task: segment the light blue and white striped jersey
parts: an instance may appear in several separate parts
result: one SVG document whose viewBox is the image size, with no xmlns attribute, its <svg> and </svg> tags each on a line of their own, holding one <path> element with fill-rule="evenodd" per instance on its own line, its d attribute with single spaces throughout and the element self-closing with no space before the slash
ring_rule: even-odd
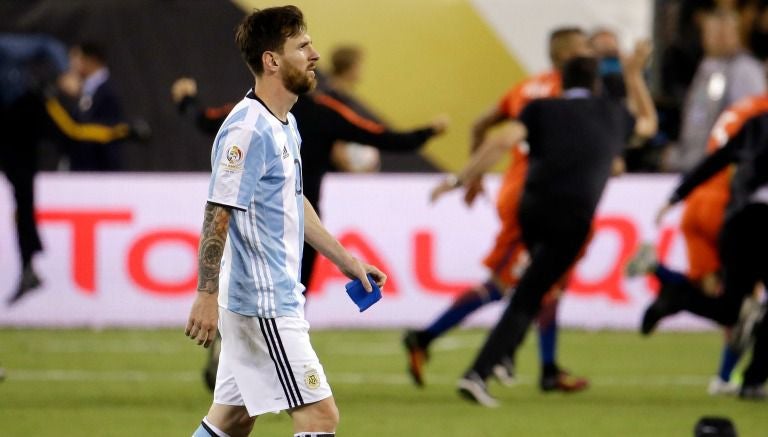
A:
<svg viewBox="0 0 768 437">
<path fill-rule="evenodd" d="M 304 236 L 304 210 L 302 188 L 300 146 L 301 141 L 293 114 L 288 114 L 288 123 L 281 122 L 251 90 L 230 112 L 216 136 L 212 151 L 212 175 L 209 187 L 208 200 L 213 203 L 233 207 L 221 268 L 219 290 L 219 305 L 242 315 L 269 318 L 284 316 L 303 317 L 304 287 L 300 282 L 300 269 Z"/>
</svg>

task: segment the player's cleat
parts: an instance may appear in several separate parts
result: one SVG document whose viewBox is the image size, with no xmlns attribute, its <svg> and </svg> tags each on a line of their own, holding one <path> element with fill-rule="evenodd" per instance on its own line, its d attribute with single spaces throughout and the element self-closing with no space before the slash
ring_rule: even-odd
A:
<svg viewBox="0 0 768 437">
<path fill-rule="evenodd" d="M 492 373 L 494 377 L 498 380 L 500 384 L 506 387 L 510 387 L 516 384 L 515 370 L 515 366 L 513 361 L 508 357 L 504 357 L 500 363 L 495 365 L 492 369 Z"/>
<path fill-rule="evenodd" d="M 754 339 L 754 330 L 763 318 L 766 311 L 765 305 L 762 304 L 758 298 L 751 296 L 744 300 L 740 312 L 739 318 L 732 329 L 729 343 L 729 347 L 733 350 L 738 352 L 742 352 L 748 349 Z"/>
<path fill-rule="evenodd" d="M 556 373 L 551 375 L 543 375 L 540 380 L 540 389 L 545 392 L 560 391 L 566 393 L 572 393 L 581 391 L 586 389 L 589 387 L 589 383 L 588 379 L 571 375 L 570 373 L 559 368 Z"/>
<path fill-rule="evenodd" d="M 733 382 L 727 381 L 723 381 L 718 375 L 713 376 L 709 383 L 707 390 L 708 394 L 714 396 L 729 396 L 738 394 L 739 390 L 739 386 Z"/>
<path fill-rule="evenodd" d="M 768 394 L 764 385 L 760 384 L 756 384 L 754 385 L 743 385 L 739 392 L 739 398 L 746 400 L 757 400 L 762 401 L 768 399 Z"/>
<path fill-rule="evenodd" d="M 643 243 L 634 256 L 629 262 L 626 267 L 626 274 L 630 277 L 634 277 L 652 273 L 657 263 L 655 248 L 651 243 Z"/>
<path fill-rule="evenodd" d="M 23 270 L 16 292 L 7 300 L 7 305 L 9 306 L 13 305 L 26 295 L 42 285 L 41 281 L 30 265 Z"/>
<path fill-rule="evenodd" d="M 660 292 L 656 299 L 645 311 L 643 317 L 641 325 L 641 333 L 648 336 L 655 328 L 659 321 L 668 316 L 676 313 L 683 309 L 683 291 L 679 290 L 672 286 L 666 286 L 662 285 Z"/>
<path fill-rule="evenodd" d="M 221 347 L 221 342 L 222 340 L 218 332 L 216 337 L 209 348 L 209 354 L 208 361 L 203 371 L 203 377 L 205 385 L 210 391 L 214 391 Z"/>
<path fill-rule="evenodd" d="M 472 372 L 467 374 L 458 381 L 457 386 L 458 392 L 462 398 L 476 403 L 489 408 L 495 408 L 499 406 L 499 402 L 488 393 L 486 384 L 476 373 Z"/>
<path fill-rule="evenodd" d="M 411 330 L 407 330 L 403 338 L 403 344 L 406 350 L 408 361 L 408 370 L 414 384 L 419 387 L 423 387 L 425 385 L 424 374 L 424 367 L 429 358 L 427 349 L 423 346 L 419 339 L 418 332 Z"/>
</svg>

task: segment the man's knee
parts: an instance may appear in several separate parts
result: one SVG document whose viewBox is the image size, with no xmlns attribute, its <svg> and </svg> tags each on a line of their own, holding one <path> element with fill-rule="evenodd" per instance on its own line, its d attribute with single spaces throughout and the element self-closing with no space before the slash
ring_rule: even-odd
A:
<svg viewBox="0 0 768 437">
<path fill-rule="evenodd" d="M 291 412 L 294 423 L 294 429 L 298 432 L 335 432 L 337 426 L 340 418 L 338 409 L 332 397 L 296 409 Z"/>
<path fill-rule="evenodd" d="M 237 407 L 214 404 L 209 411 L 207 416 L 208 420 L 218 428 L 225 432 L 232 437 L 248 436 L 252 430 L 256 419 L 255 417 L 250 417 L 245 407 Z"/>
</svg>

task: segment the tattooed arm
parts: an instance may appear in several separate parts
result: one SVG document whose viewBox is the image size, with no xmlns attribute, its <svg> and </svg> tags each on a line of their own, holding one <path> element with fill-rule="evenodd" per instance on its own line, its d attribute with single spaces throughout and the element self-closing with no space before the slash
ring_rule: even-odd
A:
<svg viewBox="0 0 768 437">
<path fill-rule="evenodd" d="M 230 212 L 229 207 L 208 203 L 205 208 L 204 221 L 200 240 L 198 258 L 198 279 L 197 296 L 191 310 L 185 332 L 188 337 L 207 348 L 215 338 L 216 334 L 218 314 L 218 294 L 220 266 L 228 231 Z"/>
</svg>

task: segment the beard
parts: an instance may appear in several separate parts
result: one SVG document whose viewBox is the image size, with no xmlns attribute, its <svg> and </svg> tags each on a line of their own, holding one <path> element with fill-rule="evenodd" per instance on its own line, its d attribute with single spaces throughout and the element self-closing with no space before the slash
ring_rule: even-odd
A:
<svg viewBox="0 0 768 437">
<path fill-rule="evenodd" d="M 303 71 L 295 67 L 289 63 L 285 63 L 282 72 L 282 82 L 285 88 L 294 94 L 299 95 L 306 94 L 315 88 L 317 82 L 315 77 L 311 77 L 308 71 Z"/>
</svg>

